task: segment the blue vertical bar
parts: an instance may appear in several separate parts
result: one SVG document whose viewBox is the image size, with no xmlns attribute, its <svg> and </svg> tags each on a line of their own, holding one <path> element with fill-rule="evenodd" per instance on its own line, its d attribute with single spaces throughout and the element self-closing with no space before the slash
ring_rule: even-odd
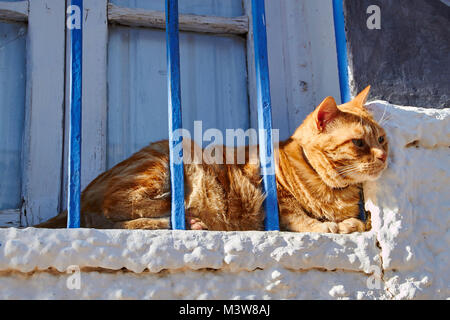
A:
<svg viewBox="0 0 450 320">
<path fill-rule="evenodd" d="M 348 66 L 348 60 L 347 45 L 345 27 L 345 19 L 343 7 L 343 0 L 333 0 L 333 8 L 334 28 L 335 32 L 338 67 L 339 79 L 340 85 L 341 103 L 345 103 L 351 101 L 351 96 L 349 83 Z M 359 219 L 366 222 L 366 217 L 365 213 L 363 193 L 361 189 L 360 195 L 359 208 Z"/>
<path fill-rule="evenodd" d="M 348 65 L 347 48 L 345 28 L 345 21 L 343 7 L 343 0 L 333 0 L 333 8 L 334 26 L 335 34 L 339 76 L 341 99 L 341 103 L 345 103 L 351 100 L 348 71 Z"/>
<path fill-rule="evenodd" d="M 183 150 L 180 146 L 182 143 L 182 136 L 174 133 L 182 128 L 181 100 L 180 81 L 180 66 L 179 43 L 178 12 L 178 0 L 166 0 L 166 35 L 167 57 L 168 85 L 168 107 L 169 129 L 170 168 L 171 180 L 171 219 L 172 229 L 185 230 L 184 196 Z"/>
<path fill-rule="evenodd" d="M 69 172 L 68 217 L 67 228 L 80 228 L 80 192 L 81 154 L 81 122 L 82 100 L 82 26 L 83 0 L 71 0 L 72 12 L 68 14 L 80 15 L 75 19 L 79 24 L 70 28 L 71 40 L 70 63 L 70 124 L 69 133 L 70 137 L 69 144 Z"/>
<path fill-rule="evenodd" d="M 270 86 L 268 64 L 267 41 L 264 0 L 252 0 L 253 33 L 254 41 L 256 79 L 258 114 L 259 140 L 259 151 L 261 166 L 261 172 L 263 176 L 263 184 L 266 197 L 264 204 L 266 214 L 265 223 L 265 229 L 269 231 L 272 230 L 279 230 L 279 223 L 277 193 L 275 174 L 272 134 L 272 122 L 271 107 Z"/>
</svg>

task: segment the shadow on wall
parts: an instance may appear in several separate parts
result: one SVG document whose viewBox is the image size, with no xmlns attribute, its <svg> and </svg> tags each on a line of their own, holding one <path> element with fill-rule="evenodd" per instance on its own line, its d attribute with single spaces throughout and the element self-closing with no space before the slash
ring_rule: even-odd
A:
<svg viewBox="0 0 450 320">
<path fill-rule="evenodd" d="M 351 87 L 353 95 L 363 89 L 368 83 L 372 84 L 371 99 L 385 100 L 395 104 L 429 108 L 450 108 L 450 38 L 448 31 L 450 27 L 450 0 L 344 0 L 349 57 L 349 61 L 351 73 Z M 372 13 L 367 13 L 367 8 L 372 5 L 377 5 L 380 9 L 380 29 L 368 29 L 367 22 Z"/>
</svg>

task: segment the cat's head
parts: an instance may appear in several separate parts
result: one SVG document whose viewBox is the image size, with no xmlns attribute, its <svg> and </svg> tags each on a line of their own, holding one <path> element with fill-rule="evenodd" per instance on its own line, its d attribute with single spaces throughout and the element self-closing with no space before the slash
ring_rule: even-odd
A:
<svg viewBox="0 0 450 320">
<path fill-rule="evenodd" d="M 377 179 L 387 166 L 388 148 L 388 141 L 384 129 L 374 120 L 372 116 L 364 107 L 370 89 L 370 85 L 349 102 L 338 106 L 332 97 L 327 97 L 305 120 L 292 137 L 294 139 L 299 140 L 304 149 L 305 155 L 312 166 L 325 182 L 332 187 L 344 187 L 348 185 Z"/>
</svg>

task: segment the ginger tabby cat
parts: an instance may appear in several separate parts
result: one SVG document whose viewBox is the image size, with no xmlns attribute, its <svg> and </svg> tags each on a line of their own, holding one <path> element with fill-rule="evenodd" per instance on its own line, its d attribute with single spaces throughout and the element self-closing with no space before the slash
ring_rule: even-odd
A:
<svg viewBox="0 0 450 320">
<path fill-rule="evenodd" d="M 384 131 L 364 108 L 370 85 L 350 102 L 337 106 L 333 97 L 328 97 L 309 115 L 288 140 L 281 142 L 276 153 L 277 157 L 276 176 L 281 230 L 300 232 L 321 232 L 342 233 L 361 232 L 365 230 L 365 224 L 358 219 L 361 182 L 377 179 L 387 165 L 388 143 Z M 81 195 L 81 226 L 91 228 L 160 229 L 170 228 L 170 185 L 168 141 L 160 141 L 151 144 L 99 176 L 88 185 Z M 263 230 L 264 212 L 262 204 L 264 199 L 258 161 L 250 163 L 250 150 L 246 146 L 246 162 L 242 164 L 219 164 L 193 163 L 184 165 L 186 222 L 189 229 L 227 230 Z M 45 228 L 66 227 L 66 211 L 54 218 L 37 226 Z M 183 146 L 185 153 L 197 150 L 195 143 L 185 139 Z"/>
</svg>

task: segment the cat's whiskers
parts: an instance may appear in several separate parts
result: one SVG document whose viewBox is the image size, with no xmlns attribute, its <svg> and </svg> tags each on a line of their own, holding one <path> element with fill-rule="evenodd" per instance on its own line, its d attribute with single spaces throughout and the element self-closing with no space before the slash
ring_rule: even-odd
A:
<svg viewBox="0 0 450 320">
<path fill-rule="evenodd" d="M 354 168 L 349 168 L 345 169 L 337 170 L 337 173 L 339 176 L 343 176 L 343 173 L 344 175 L 346 171 L 351 170 Z"/>
<path fill-rule="evenodd" d="M 346 177 L 344 176 L 346 175 L 353 172 L 360 170 L 360 165 L 351 164 L 351 165 L 344 166 L 337 168 L 338 175 L 342 177 Z"/>
<path fill-rule="evenodd" d="M 361 173 L 369 175 L 369 176 L 375 174 L 379 174 L 379 173 L 383 168 L 380 167 L 380 165 L 374 162 L 370 162 L 372 163 L 365 163 L 361 164 Z"/>
<path fill-rule="evenodd" d="M 386 104 L 382 115 L 379 121 L 377 122 L 380 124 L 381 124 L 385 115 L 387 108 L 387 104 Z"/>
<path fill-rule="evenodd" d="M 340 171 L 338 170 L 343 170 L 348 168 L 352 168 L 356 166 L 356 164 L 349 164 L 351 165 L 346 165 L 338 167 L 337 166 L 336 170 Z"/>
<path fill-rule="evenodd" d="M 390 115 L 389 115 L 384 119 L 382 120 L 384 121 L 379 122 L 379 124 L 380 126 L 386 123 L 391 119 Z"/>
<path fill-rule="evenodd" d="M 334 168 L 337 170 L 341 170 L 347 168 L 356 166 L 354 165 L 356 164 L 352 164 L 348 165 L 345 165 Z"/>
<path fill-rule="evenodd" d="M 343 168 L 336 170 L 338 173 L 339 174 L 345 173 L 346 171 L 354 169 L 353 165 L 352 167 L 344 168 Z"/>
<path fill-rule="evenodd" d="M 341 177 L 342 176 L 347 175 L 353 172 L 359 171 L 359 169 L 357 166 L 356 168 L 353 168 L 340 172 Z"/>
</svg>

